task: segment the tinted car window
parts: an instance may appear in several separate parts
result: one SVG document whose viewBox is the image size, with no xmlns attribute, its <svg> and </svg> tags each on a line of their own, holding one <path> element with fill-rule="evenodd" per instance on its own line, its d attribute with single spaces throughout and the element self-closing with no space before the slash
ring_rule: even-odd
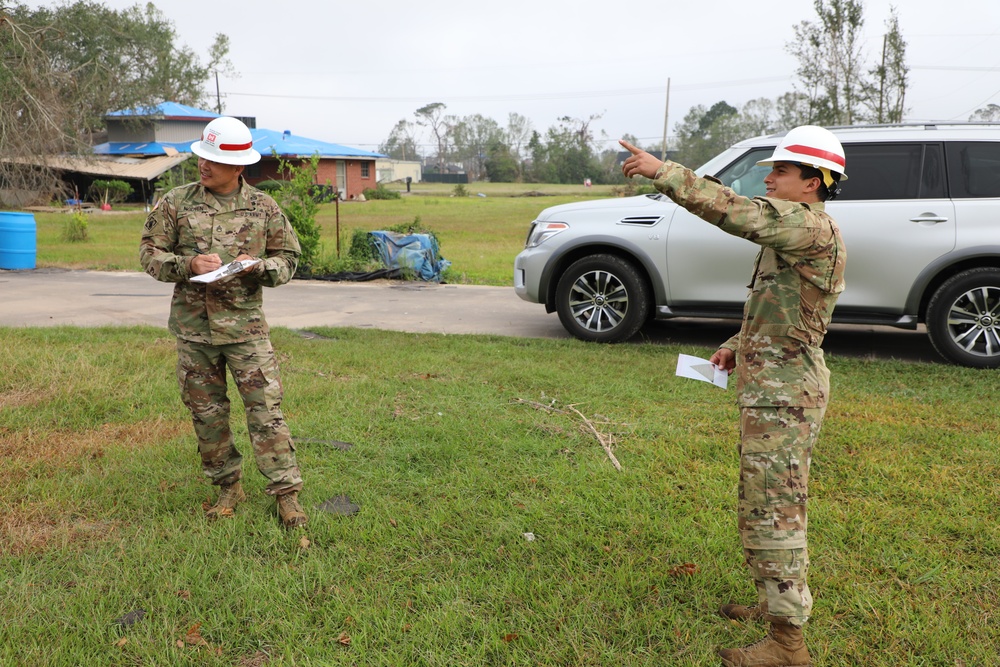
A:
<svg viewBox="0 0 1000 667">
<path fill-rule="evenodd" d="M 946 188 L 944 151 L 940 144 L 929 144 L 924 146 L 923 164 L 921 178 L 921 187 L 919 195 L 920 199 L 937 198 L 947 198 Z"/>
<path fill-rule="evenodd" d="M 949 182 L 952 198 L 977 198 L 1000 197 L 1000 143 L 972 142 L 953 142 L 947 146 Z"/>
<path fill-rule="evenodd" d="M 923 144 L 846 144 L 844 148 L 849 179 L 843 183 L 839 200 L 866 200 L 911 199 L 920 198 L 922 180 Z M 938 168 L 940 187 L 944 188 Z"/>
<path fill-rule="evenodd" d="M 767 176 L 771 169 L 770 167 L 756 165 L 757 161 L 765 159 L 773 153 L 773 148 L 755 149 L 743 155 L 736 161 L 715 175 L 723 184 L 733 189 L 736 194 L 748 197 L 765 196 L 766 189 L 763 180 Z"/>
</svg>

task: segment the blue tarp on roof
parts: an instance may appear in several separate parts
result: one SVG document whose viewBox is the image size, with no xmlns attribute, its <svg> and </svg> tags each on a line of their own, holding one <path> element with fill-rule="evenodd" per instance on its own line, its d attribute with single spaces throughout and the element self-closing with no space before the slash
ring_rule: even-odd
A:
<svg viewBox="0 0 1000 667">
<path fill-rule="evenodd" d="M 280 157 L 298 157 L 307 158 L 317 153 L 322 158 L 367 158 L 372 159 L 387 157 L 382 154 L 294 135 L 287 131 L 282 132 L 260 128 L 251 130 L 254 148 L 265 158 L 272 156 L 272 147 Z M 198 109 L 174 102 L 163 102 L 155 106 L 109 112 L 108 117 L 122 118 L 129 117 L 180 120 L 194 120 L 209 121 L 220 116 L 214 112 Z M 107 142 L 94 147 L 94 153 L 105 155 L 164 155 L 166 146 L 182 153 L 190 153 L 191 141 L 175 143 L 163 142 Z"/>
<path fill-rule="evenodd" d="M 221 116 L 214 112 L 198 109 L 174 102 L 163 102 L 153 107 L 147 107 L 109 112 L 107 117 L 151 117 L 177 119 L 212 119 Z"/>
<path fill-rule="evenodd" d="M 317 153 L 322 158 L 368 158 L 372 159 L 386 157 L 382 154 L 294 135 L 287 131 L 283 132 L 259 128 L 250 130 L 253 137 L 253 147 L 265 157 L 272 156 L 272 148 L 280 157 L 300 157 L 307 158 Z"/>
<path fill-rule="evenodd" d="M 264 158 L 271 157 L 273 146 L 280 157 L 309 157 L 318 152 L 321 158 L 365 158 L 374 159 L 386 156 L 381 154 L 341 145 L 329 143 L 265 129 L 251 129 L 254 147 Z M 190 153 L 191 141 L 177 143 L 163 142 L 107 142 L 94 146 L 94 153 L 104 155 L 164 155 L 166 146 L 182 153 Z"/>
<path fill-rule="evenodd" d="M 93 147 L 93 153 L 101 155 L 163 155 L 167 154 L 165 147 L 174 149 L 179 153 L 190 153 L 191 141 L 177 143 L 159 142 L 106 142 Z"/>
</svg>

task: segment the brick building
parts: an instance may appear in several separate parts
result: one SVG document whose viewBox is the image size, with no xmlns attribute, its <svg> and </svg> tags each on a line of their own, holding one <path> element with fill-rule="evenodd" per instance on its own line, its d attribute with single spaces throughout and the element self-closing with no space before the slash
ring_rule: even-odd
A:
<svg viewBox="0 0 1000 667">
<path fill-rule="evenodd" d="M 338 191 L 342 200 L 355 200 L 366 188 L 375 188 L 377 184 L 376 160 L 385 156 L 381 154 L 297 136 L 288 131 L 280 132 L 264 129 L 251 129 L 254 148 L 263 156 L 260 162 L 247 168 L 244 173 L 246 180 L 251 184 L 273 179 L 280 180 L 278 156 L 286 161 L 295 163 L 308 160 L 314 155 L 319 155 L 316 182 L 320 185 L 328 184 Z"/>
</svg>

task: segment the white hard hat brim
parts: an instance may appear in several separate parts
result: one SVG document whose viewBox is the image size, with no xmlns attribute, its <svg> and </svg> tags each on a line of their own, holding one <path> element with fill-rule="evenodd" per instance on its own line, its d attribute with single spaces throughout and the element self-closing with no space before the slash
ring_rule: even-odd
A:
<svg viewBox="0 0 1000 667">
<path fill-rule="evenodd" d="M 190 145 L 191 152 L 200 157 L 210 161 L 225 164 L 242 166 L 254 164 L 261 160 L 261 156 L 259 152 L 252 148 L 245 149 L 228 152 L 220 152 L 203 147 L 201 141 L 196 141 Z"/>
</svg>

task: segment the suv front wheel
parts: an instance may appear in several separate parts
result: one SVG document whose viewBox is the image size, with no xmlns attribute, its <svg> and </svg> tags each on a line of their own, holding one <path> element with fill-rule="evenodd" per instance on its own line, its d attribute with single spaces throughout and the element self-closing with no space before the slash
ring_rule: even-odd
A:
<svg viewBox="0 0 1000 667">
<path fill-rule="evenodd" d="M 937 289 L 928 304 L 926 324 L 930 338 L 936 350 L 947 359 L 955 363 L 971 367 L 986 368 L 1000 368 L 1000 269 L 982 267 L 964 271 L 950 278 Z"/>
<path fill-rule="evenodd" d="M 632 263 L 614 255 L 598 254 L 578 259 L 560 277 L 556 290 L 556 305 L 560 321 L 570 334 L 581 340 L 611 343 L 624 341 L 632 337 L 647 321 L 650 310 L 650 290 L 645 280 Z"/>
</svg>

